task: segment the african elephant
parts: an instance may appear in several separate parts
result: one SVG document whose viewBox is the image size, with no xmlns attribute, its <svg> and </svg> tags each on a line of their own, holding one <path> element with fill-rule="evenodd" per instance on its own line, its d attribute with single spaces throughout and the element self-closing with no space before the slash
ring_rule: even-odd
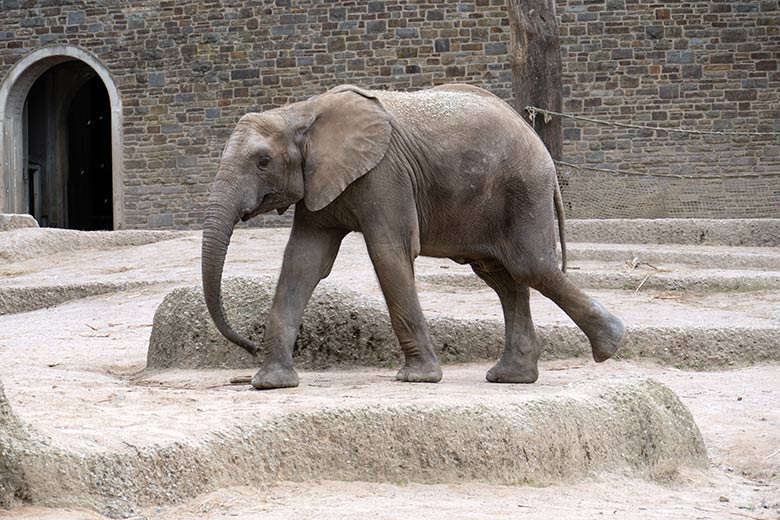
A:
<svg viewBox="0 0 780 520">
<path fill-rule="evenodd" d="M 539 291 L 564 310 L 590 340 L 593 357 L 598 363 L 612 357 L 625 338 L 623 322 L 572 284 L 565 274 L 564 218 L 554 163 L 537 134 L 510 106 L 486 90 L 466 85 L 450 85 L 416 92 L 369 91 L 353 86 L 340 86 L 315 97 L 272 110 L 243 115 L 226 144 L 208 202 L 203 231 L 202 270 L 205 301 L 216 326 L 227 339 L 254 354 L 261 349 L 234 331 L 226 320 L 221 298 L 221 280 L 227 248 L 236 223 L 275 209 L 281 214 L 295 203 L 294 220 L 272 306 L 266 319 L 262 364 L 251 384 L 258 389 L 298 386 L 299 381 L 291 356 L 306 304 L 319 281 L 328 276 L 344 236 L 353 231 L 362 232 L 405 359 L 396 379 L 411 382 L 439 382 L 442 374 L 416 292 L 413 263 L 418 255 L 448 258 L 471 267 L 498 295 L 503 308 L 506 332 L 502 358 L 486 373 L 488 382 L 531 383 L 538 379 L 539 348 L 529 310 L 529 286 Z M 558 267 L 556 256 L 556 211 L 563 255 L 562 269 Z"/>
</svg>

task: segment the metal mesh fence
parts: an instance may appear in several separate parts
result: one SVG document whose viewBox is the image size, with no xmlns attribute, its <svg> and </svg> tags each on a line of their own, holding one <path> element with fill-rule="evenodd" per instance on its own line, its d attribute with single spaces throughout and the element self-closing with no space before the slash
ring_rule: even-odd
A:
<svg viewBox="0 0 780 520">
<path fill-rule="evenodd" d="M 702 178 L 678 178 L 647 176 L 633 176 L 577 169 L 559 164 L 558 171 L 562 194 L 568 218 L 780 218 L 780 177 Z"/>
<path fill-rule="evenodd" d="M 645 152 L 656 152 L 648 165 L 647 154 L 643 158 L 642 171 L 632 169 L 631 160 L 618 150 L 600 156 L 597 164 L 558 161 L 558 171 L 564 203 L 570 218 L 780 218 L 780 169 L 771 166 L 780 161 L 759 157 L 757 162 L 751 155 L 773 154 L 780 148 L 780 131 L 705 131 L 694 129 L 659 127 L 643 123 L 614 122 L 549 111 L 535 107 L 526 107 L 531 119 L 543 116 L 547 122 L 551 117 L 563 117 L 578 127 L 584 128 L 595 125 L 613 127 L 622 135 L 631 131 L 644 142 L 656 135 L 661 142 L 698 140 L 696 164 L 687 166 L 684 154 L 666 158 L 669 148 L 642 147 Z M 735 156 L 733 150 L 744 146 L 745 164 L 736 172 L 717 156 L 726 148 Z M 749 169 L 752 161 L 763 165 L 761 169 Z M 710 166 L 701 174 L 702 162 Z"/>
</svg>

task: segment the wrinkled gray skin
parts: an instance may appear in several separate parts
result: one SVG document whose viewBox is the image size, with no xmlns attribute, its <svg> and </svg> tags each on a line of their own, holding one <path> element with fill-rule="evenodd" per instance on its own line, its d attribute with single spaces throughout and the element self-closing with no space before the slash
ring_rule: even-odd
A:
<svg viewBox="0 0 780 520">
<path fill-rule="evenodd" d="M 501 358 L 486 374 L 490 382 L 532 383 L 538 378 L 537 362 L 540 354 L 529 309 L 529 287 L 533 287 L 560 306 L 590 339 L 594 360 L 601 362 L 612 356 L 624 340 L 625 328 L 620 320 L 572 284 L 557 265 L 555 213 L 557 209 L 563 245 L 563 218 L 554 165 L 540 138 L 508 105 L 485 90 L 465 85 L 453 85 L 412 93 L 369 91 L 350 86 L 339 87 L 303 102 L 242 117 L 227 144 L 209 200 L 204 226 L 202 254 L 203 284 L 207 305 L 217 327 L 229 340 L 255 354 L 261 349 L 235 332 L 226 321 L 221 299 L 221 281 L 226 251 L 236 222 L 274 210 L 282 212 L 295 203 L 294 221 L 274 299 L 266 322 L 262 364 L 251 384 L 259 389 L 297 386 L 299 381 L 291 356 L 305 306 L 318 282 L 329 274 L 343 237 L 353 231 L 362 232 L 390 313 L 392 325 L 403 350 L 404 363 L 396 378 L 405 382 L 438 382 L 442 376 L 415 288 L 413 262 L 418 255 L 449 258 L 469 265 L 500 297 L 506 324 L 505 348 Z"/>
</svg>

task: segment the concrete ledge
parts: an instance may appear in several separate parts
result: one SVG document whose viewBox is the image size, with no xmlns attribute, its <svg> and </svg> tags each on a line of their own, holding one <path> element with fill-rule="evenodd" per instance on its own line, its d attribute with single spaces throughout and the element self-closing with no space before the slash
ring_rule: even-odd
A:
<svg viewBox="0 0 780 520">
<path fill-rule="evenodd" d="M 23 214 L 4 214 L 0 213 L 0 232 L 26 228 L 38 228 L 38 223 L 31 215 Z"/>
<path fill-rule="evenodd" d="M 704 249 L 687 246 L 674 247 L 670 246 L 618 244 L 572 243 L 567 245 L 567 253 L 570 263 L 578 261 L 595 260 L 607 262 L 617 262 L 622 264 L 636 258 L 644 262 L 656 265 L 667 264 L 685 264 L 704 268 L 727 269 L 755 269 L 780 270 L 780 251 L 771 249 L 759 251 L 721 250 L 717 248 Z"/>
<path fill-rule="evenodd" d="M 780 272 L 755 272 L 735 271 L 711 273 L 702 272 L 688 273 L 666 273 L 645 269 L 633 271 L 620 272 L 600 271 L 587 271 L 571 270 L 566 274 L 579 288 L 635 291 L 637 288 L 667 291 L 715 292 L 745 292 L 767 290 L 775 290 L 780 288 Z M 419 282 L 438 286 L 485 289 L 485 283 L 475 275 L 467 274 L 437 274 L 417 276 Z"/>
<path fill-rule="evenodd" d="M 651 379 L 629 379 L 606 388 L 582 385 L 561 395 L 526 397 L 515 404 L 417 404 L 402 406 L 377 405 L 345 409 L 341 401 L 304 413 L 284 413 L 264 421 L 256 421 L 191 442 L 159 446 L 135 446 L 128 451 L 76 453 L 40 442 L 17 446 L 26 500 L 35 504 L 61 507 L 84 506 L 115 517 L 131 515 L 141 507 L 174 502 L 225 486 L 317 479 L 381 482 L 451 483 L 469 481 L 518 485 L 543 485 L 564 482 L 603 472 L 627 473 L 650 479 L 671 479 L 681 467 L 705 468 L 708 460 L 702 437 L 689 411 L 669 388 Z M 284 403 L 285 392 L 266 393 L 271 405 Z"/>
<path fill-rule="evenodd" d="M 780 247 L 780 219 L 598 219 L 589 219 L 577 220 L 573 219 L 566 222 L 566 231 L 567 241 L 573 242 L 683 244 L 773 247 Z"/>
<path fill-rule="evenodd" d="M 137 246 L 184 236 L 183 232 L 171 231 L 91 231 L 91 232 L 51 228 L 37 228 L 35 229 L 20 229 L 0 234 L 0 261 L 15 262 L 58 253 L 89 249 L 94 250 L 104 250 L 119 247 Z"/>
<path fill-rule="evenodd" d="M 315 292 L 306 309 L 295 352 L 296 366 L 315 369 L 343 366 L 367 366 L 398 367 L 400 348 L 390 326 L 385 305 L 381 302 L 324 282 Z M 780 328 L 708 328 L 638 327 L 629 329 L 629 338 L 617 357 L 650 359 L 664 364 L 695 369 L 706 369 L 780 360 Z M 146 365 L 151 369 L 174 368 L 256 368 L 260 361 L 223 338 L 214 326 L 205 306 L 200 287 L 175 289 L 161 303 L 155 315 Z M 434 348 L 444 363 L 498 359 L 503 348 L 504 326 L 499 320 L 462 320 L 441 318 L 428 320 Z M 272 278 L 234 278 L 223 284 L 225 306 L 229 321 L 241 333 L 258 342 L 262 339 L 265 319 L 276 283 Z M 587 337 L 574 326 L 548 325 L 536 328 L 544 359 L 559 359 L 591 355 Z"/>
<path fill-rule="evenodd" d="M 44 308 L 52 307 L 71 300 L 128 290 L 152 284 L 144 282 L 124 282 L 120 283 L 106 282 L 102 283 L 70 284 L 66 285 L 0 288 L 0 315 L 28 312 Z"/>
</svg>

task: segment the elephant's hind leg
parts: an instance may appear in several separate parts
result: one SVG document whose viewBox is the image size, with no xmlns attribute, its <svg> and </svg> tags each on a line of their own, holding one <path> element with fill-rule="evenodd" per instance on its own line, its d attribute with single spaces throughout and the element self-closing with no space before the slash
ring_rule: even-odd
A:
<svg viewBox="0 0 780 520">
<path fill-rule="evenodd" d="M 492 265 L 480 264 L 472 264 L 473 271 L 492 288 L 498 295 L 502 305 L 505 323 L 505 346 L 500 360 L 487 372 L 486 379 L 491 382 L 506 383 L 534 383 L 538 378 L 538 362 L 540 351 L 531 316 L 529 302 L 529 286 L 516 282 L 505 268 L 498 264 Z"/>
<path fill-rule="evenodd" d="M 602 362 L 612 357 L 624 342 L 626 334 L 625 324 L 619 318 L 609 312 L 602 304 L 588 296 L 572 283 L 565 274 L 556 268 L 551 270 L 543 276 L 537 277 L 532 285 L 536 289 L 556 303 L 560 308 L 566 312 L 590 340 L 593 358 L 597 362 Z"/>
</svg>

